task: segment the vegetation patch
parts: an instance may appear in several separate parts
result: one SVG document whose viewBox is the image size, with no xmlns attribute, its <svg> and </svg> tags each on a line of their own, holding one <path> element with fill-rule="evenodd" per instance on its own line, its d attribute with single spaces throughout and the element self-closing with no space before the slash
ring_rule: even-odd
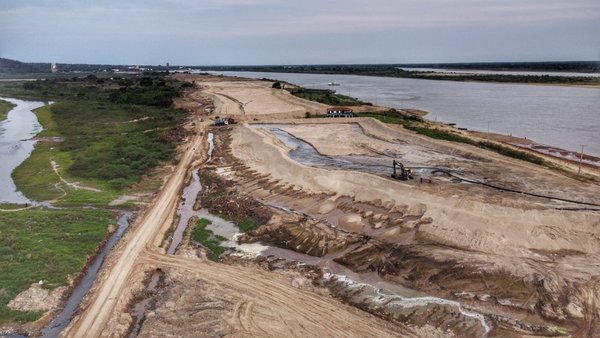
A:
<svg viewBox="0 0 600 338">
<path fill-rule="evenodd" d="M 182 124 L 187 114 L 183 111 L 165 107 L 180 90 L 179 84 L 159 77 L 144 77 L 132 79 L 103 79 L 90 76 L 82 79 L 59 79 L 27 82 L 22 85 L 21 91 L 35 93 L 39 96 L 68 96 L 51 105 L 39 108 L 35 112 L 44 129 L 39 137 L 61 137 L 62 142 L 38 143 L 33 153 L 13 174 L 18 187 L 29 197 L 36 200 L 52 200 L 65 194 L 64 189 L 69 193 L 62 202 L 68 205 L 79 204 L 106 204 L 126 188 L 136 183 L 160 163 L 173 160 L 177 143 L 183 136 Z M 56 188 L 60 180 L 53 170 L 51 160 L 58 164 L 60 175 L 70 182 L 80 182 L 103 192 L 65 187 Z"/>
<path fill-rule="evenodd" d="M 2 121 L 5 119 L 6 119 L 8 112 L 13 109 L 16 105 L 10 102 L 4 100 L 0 100 L 0 121 Z"/>
<path fill-rule="evenodd" d="M 291 88 L 287 90 L 293 95 L 300 98 L 321 103 L 328 105 L 335 106 L 347 106 L 368 105 L 372 105 L 369 103 L 363 102 L 355 98 L 335 93 L 334 91 L 320 90 L 314 90 L 303 88 Z"/>
<path fill-rule="evenodd" d="M 22 211 L 0 213 L 0 324 L 13 320 L 18 322 L 37 320 L 42 313 L 36 312 L 18 312 L 7 307 L 8 302 L 21 292 L 29 288 L 32 283 L 43 280 L 45 288 L 52 289 L 67 284 L 69 276 L 74 279 L 84 267 L 89 257 L 94 254 L 99 244 L 106 237 L 108 225 L 116 219 L 111 211 L 88 209 L 80 209 L 64 210 L 35 208 Z"/>
<path fill-rule="evenodd" d="M 218 261 L 220 255 L 226 250 L 219 244 L 227 239 L 223 237 L 215 234 L 210 230 L 205 227 L 213 223 L 209 220 L 201 217 L 198 221 L 193 231 L 192 235 L 192 239 L 196 242 L 200 244 L 207 249 L 208 258 L 214 261 Z"/>
<path fill-rule="evenodd" d="M 391 111 L 368 113 L 357 113 L 361 117 L 371 117 L 379 120 L 384 123 L 399 124 L 405 128 L 426 136 L 437 139 L 454 142 L 469 144 L 495 152 L 505 156 L 514 158 L 540 165 L 554 167 L 553 165 L 542 158 L 524 151 L 517 150 L 494 142 L 478 140 L 463 136 L 453 132 L 434 127 L 418 116 L 403 114 L 392 109 Z"/>
<path fill-rule="evenodd" d="M 247 232 L 258 228 L 262 225 L 261 224 L 251 219 L 247 219 L 242 221 L 238 224 L 238 226 L 241 232 Z"/>
</svg>

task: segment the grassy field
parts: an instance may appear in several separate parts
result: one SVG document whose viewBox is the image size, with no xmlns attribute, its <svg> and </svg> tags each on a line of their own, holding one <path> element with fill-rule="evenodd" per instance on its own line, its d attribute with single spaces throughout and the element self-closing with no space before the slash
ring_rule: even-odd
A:
<svg viewBox="0 0 600 338">
<path fill-rule="evenodd" d="M 60 210 L 35 208 L 23 211 L 0 213 L 0 325 L 10 320 L 23 321 L 29 321 L 37 319 L 41 313 L 23 313 L 11 310 L 5 305 L 19 293 L 29 287 L 31 283 L 43 280 L 45 288 L 52 289 L 58 286 L 67 284 L 67 276 L 74 277 L 79 274 L 86 262 L 88 257 L 94 253 L 99 243 L 106 236 L 108 224 L 115 222 L 115 215 L 111 212 L 103 210 L 83 209 Z"/>
<path fill-rule="evenodd" d="M 4 100 L 0 100 L 0 122 L 6 119 L 8 113 L 15 105 L 12 103 Z"/>
<path fill-rule="evenodd" d="M 149 172 L 160 163 L 172 161 L 177 143 L 182 136 L 180 127 L 187 114 L 183 111 L 164 107 L 162 101 L 173 94 L 173 89 L 158 79 L 139 79 L 137 84 L 130 80 L 91 88 L 82 96 L 87 99 L 66 99 L 38 109 L 35 112 L 44 129 L 38 137 L 62 137 L 62 142 L 38 142 L 32 155 L 13 172 L 13 177 L 20 190 L 33 200 L 46 201 L 60 198 L 59 205 L 105 205 L 130 186 L 140 181 L 141 177 Z M 67 92 L 77 92 L 82 84 L 73 80 L 62 83 L 47 84 L 41 81 L 41 88 L 23 90 L 58 91 L 61 86 Z M 60 175 L 69 182 L 77 182 L 88 189 L 77 189 L 63 183 L 56 187 L 60 180 L 52 168 L 51 160 L 58 164 Z M 119 83 L 125 85 L 116 89 Z M 96 188 L 102 192 L 90 191 Z M 146 100 L 150 104 L 140 104 Z M 150 82 L 142 85 L 143 81 Z"/>
<path fill-rule="evenodd" d="M 33 152 L 12 174 L 17 188 L 29 198 L 38 201 L 50 201 L 60 209 L 31 208 L 19 211 L 0 212 L 0 325 L 12 321 L 32 321 L 40 317 L 41 313 L 22 313 L 8 309 L 5 305 L 18 294 L 28 288 L 31 283 L 44 280 L 44 287 L 51 289 L 66 284 L 67 277 L 79 275 L 89 255 L 93 254 L 106 235 L 108 225 L 115 222 L 115 213 L 108 208 L 108 203 L 123 193 L 132 193 L 132 186 L 137 186 L 142 177 L 149 176 L 140 186 L 157 188 L 161 181 L 156 166 L 174 161 L 176 147 L 183 136 L 182 125 L 188 113 L 170 108 L 171 100 L 180 93 L 180 84 L 161 77 L 144 77 L 129 79 L 100 79 L 93 76 L 82 79 L 60 78 L 47 81 L 13 82 L 0 82 L 0 96 L 39 100 L 53 100 L 53 104 L 39 108 L 35 112 L 44 129 L 38 136 L 42 140 L 37 143 Z M 24 207 L 4 204 L 0 209 L 8 210 Z M 56 163 L 58 175 L 53 169 L 52 162 Z M 131 202 L 119 207 L 132 207 Z"/>
</svg>

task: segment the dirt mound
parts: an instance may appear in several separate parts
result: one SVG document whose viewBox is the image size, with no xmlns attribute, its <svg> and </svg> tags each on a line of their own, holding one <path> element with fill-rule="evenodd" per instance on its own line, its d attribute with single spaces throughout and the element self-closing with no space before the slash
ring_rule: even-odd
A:
<svg viewBox="0 0 600 338">
<path fill-rule="evenodd" d="M 32 283 L 30 288 L 22 292 L 9 302 L 8 307 L 14 310 L 25 312 L 30 311 L 45 311 L 52 310 L 58 307 L 67 288 L 66 286 L 56 288 L 52 291 L 42 288 L 42 284 L 38 283 Z"/>
</svg>

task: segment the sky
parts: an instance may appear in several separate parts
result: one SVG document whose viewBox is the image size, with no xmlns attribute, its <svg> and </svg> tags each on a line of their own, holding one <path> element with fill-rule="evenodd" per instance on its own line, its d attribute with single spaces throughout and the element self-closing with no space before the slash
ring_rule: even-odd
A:
<svg viewBox="0 0 600 338">
<path fill-rule="evenodd" d="M 0 57 L 32 62 L 159 65 L 237 65 L 369 63 L 413 63 L 600 60 L 600 0 L 287 0 L 11 0 L 0 0 Z"/>
</svg>

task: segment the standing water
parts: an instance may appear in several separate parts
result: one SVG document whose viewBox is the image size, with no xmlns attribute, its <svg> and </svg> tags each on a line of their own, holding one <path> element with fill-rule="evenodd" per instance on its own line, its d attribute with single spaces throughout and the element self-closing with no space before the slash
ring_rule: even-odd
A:
<svg viewBox="0 0 600 338">
<path fill-rule="evenodd" d="M 22 193 L 17 190 L 11 175 L 14 169 L 27 159 L 33 150 L 36 142 L 31 139 L 43 129 L 32 110 L 44 106 L 43 102 L 26 101 L 9 98 L 0 98 L 16 105 L 8 114 L 6 120 L 0 122 L 0 155 L 2 160 L 0 162 L 0 202 L 20 204 L 34 204 L 34 202 L 25 197 Z"/>
</svg>

